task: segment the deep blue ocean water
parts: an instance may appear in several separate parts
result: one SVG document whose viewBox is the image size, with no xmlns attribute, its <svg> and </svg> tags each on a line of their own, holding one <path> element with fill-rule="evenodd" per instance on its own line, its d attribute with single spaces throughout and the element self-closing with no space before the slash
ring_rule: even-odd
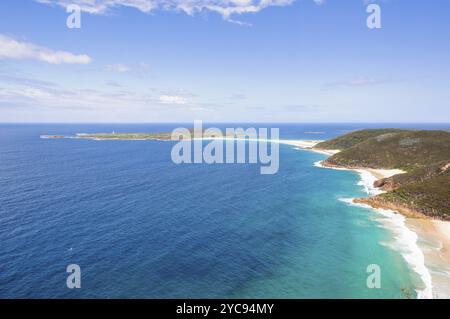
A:
<svg viewBox="0 0 450 319">
<path fill-rule="evenodd" d="M 280 171 L 274 175 L 260 175 L 258 164 L 206 165 L 175 165 L 169 155 L 174 142 L 156 141 L 99 141 L 68 139 L 40 139 L 40 135 L 103 132 L 150 132 L 167 131 L 181 125 L 171 124 L 126 125 L 122 124 L 63 125 L 49 124 L 0 124 L 0 298 L 174 298 L 251 297 L 290 298 L 321 297 L 404 298 L 406 291 L 413 295 L 421 283 L 417 275 L 409 268 L 400 252 L 384 243 L 392 241 L 394 235 L 373 218 L 374 211 L 345 204 L 339 199 L 366 196 L 358 182 L 359 178 L 355 172 L 320 169 L 312 165 L 326 156 L 285 145 L 280 145 Z M 282 139 L 327 139 L 355 129 L 375 126 L 366 124 L 260 124 L 261 127 L 279 127 Z M 81 265 L 81 289 L 67 289 L 66 284 L 66 266 L 73 263 Z M 366 285 L 368 264 L 379 264 L 382 270 L 382 289 L 368 289 Z M 377 126 L 435 128 L 443 127 L 438 125 L 381 125 Z M 254 124 L 220 124 L 219 127 L 248 127 Z"/>
</svg>

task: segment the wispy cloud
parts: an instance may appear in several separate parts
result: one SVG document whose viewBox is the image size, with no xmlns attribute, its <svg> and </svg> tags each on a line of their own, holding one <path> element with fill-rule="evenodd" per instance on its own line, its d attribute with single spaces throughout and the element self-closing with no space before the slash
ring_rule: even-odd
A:
<svg viewBox="0 0 450 319">
<path fill-rule="evenodd" d="M 92 59 L 86 54 L 78 55 L 64 51 L 57 51 L 27 42 L 22 42 L 0 33 L 0 60 L 10 59 L 21 60 L 31 59 L 49 63 L 52 64 L 86 64 L 90 63 Z"/>
<path fill-rule="evenodd" d="M 329 87 L 354 87 L 369 86 L 383 84 L 389 82 L 388 80 L 368 77 L 359 77 L 348 80 L 339 81 L 328 83 L 324 86 Z"/>
<path fill-rule="evenodd" d="M 160 95 L 159 100 L 162 104 L 176 104 L 180 105 L 188 103 L 187 102 L 187 98 L 186 98 L 182 96 Z"/>
<path fill-rule="evenodd" d="M 64 109 L 97 110 L 107 109 L 124 108 L 131 105 L 135 107 L 157 105 L 156 100 L 148 95 L 136 92 L 120 91 L 107 92 L 98 90 L 66 89 L 59 87 L 42 87 L 29 84 L 15 85 L 3 85 L 0 80 L 0 105 L 22 105 L 22 107 L 27 107 L 35 109 L 50 108 L 61 111 Z"/>
<path fill-rule="evenodd" d="M 72 122 L 76 121 L 91 122 L 120 122 L 127 121 L 131 122 L 166 121 L 181 121 L 194 115 L 199 116 L 213 116 L 222 105 L 204 101 L 196 101 L 193 94 L 179 92 L 163 93 L 161 89 L 152 88 L 141 90 L 135 90 L 122 87 L 110 86 L 95 86 L 97 89 L 75 88 L 68 88 L 62 83 L 57 84 L 25 75 L 15 75 L 14 77 L 0 74 L 0 120 L 14 122 L 19 118 L 23 122 L 50 121 L 57 121 Z"/>
<path fill-rule="evenodd" d="M 105 84 L 110 87 L 121 88 L 122 86 L 122 85 L 114 81 L 107 81 Z"/>
<path fill-rule="evenodd" d="M 245 93 L 236 92 L 238 93 L 234 93 L 230 95 L 229 99 L 234 100 L 245 100 L 247 97 Z"/>
<path fill-rule="evenodd" d="M 130 72 L 131 71 L 131 67 L 128 66 L 123 64 L 110 64 L 112 65 L 107 65 L 106 68 L 109 72 L 110 71 L 122 73 Z"/>
<path fill-rule="evenodd" d="M 0 85 L 3 81 L 5 83 L 17 85 L 32 86 L 38 88 L 53 88 L 58 86 L 57 84 L 49 81 L 43 80 L 39 80 L 31 78 L 25 76 L 0 74 Z"/>
<path fill-rule="evenodd" d="M 150 70 L 150 66 L 149 65 L 145 63 L 133 64 L 127 64 L 120 63 L 116 64 L 110 64 L 105 67 L 107 71 L 125 74 L 128 74 L 140 77 L 148 74 Z"/>
<path fill-rule="evenodd" d="M 71 4 L 76 4 L 80 6 L 82 11 L 94 14 L 107 14 L 110 10 L 121 6 L 134 8 L 146 13 L 156 10 L 177 11 L 184 12 L 190 16 L 203 11 L 209 11 L 219 13 L 225 20 L 243 25 L 248 25 L 247 23 L 231 19 L 232 15 L 239 15 L 249 13 L 256 13 L 269 7 L 282 6 L 289 6 L 297 0 L 34 0 L 41 3 L 66 7 Z M 324 4 L 324 0 L 312 0 L 319 5 Z"/>
</svg>

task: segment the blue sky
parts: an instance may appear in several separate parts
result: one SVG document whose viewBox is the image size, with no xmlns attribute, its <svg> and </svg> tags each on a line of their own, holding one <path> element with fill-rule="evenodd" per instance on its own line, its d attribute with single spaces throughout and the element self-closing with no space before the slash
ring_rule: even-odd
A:
<svg viewBox="0 0 450 319">
<path fill-rule="evenodd" d="M 382 29 L 369 29 L 366 25 L 368 0 L 72 0 L 1 0 L 0 5 L 0 122 L 174 122 L 198 120 L 221 122 L 450 122 L 450 2 L 445 0 L 395 0 L 373 1 L 381 6 Z M 65 6 L 70 3 L 82 4 L 81 29 L 67 29 Z"/>
</svg>

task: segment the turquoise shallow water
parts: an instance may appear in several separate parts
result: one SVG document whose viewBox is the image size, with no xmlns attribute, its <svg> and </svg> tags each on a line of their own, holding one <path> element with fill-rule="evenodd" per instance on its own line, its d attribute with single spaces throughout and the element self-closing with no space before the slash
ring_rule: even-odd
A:
<svg viewBox="0 0 450 319">
<path fill-rule="evenodd" d="M 71 134 L 83 132 L 126 131 L 159 131 L 171 129 L 177 125 L 0 125 L 0 298 L 28 297 L 35 298 L 108 298 L 257 297 L 280 298 L 403 298 L 409 295 L 413 297 L 421 282 L 395 247 L 394 234 L 375 218 L 376 212 L 347 204 L 339 199 L 366 195 L 358 184 L 359 176 L 353 172 L 314 168 L 314 162 L 324 159 L 324 155 L 303 151 L 284 145 L 280 146 L 280 169 L 277 175 L 260 175 L 258 165 L 174 165 L 170 158 L 172 142 L 152 141 L 124 141 L 46 140 L 38 138 L 42 134 Z M 360 125 L 322 125 L 279 125 L 282 138 L 315 139 L 332 137 Z M 66 287 L 66 266 L 72 263 L 80 265 L 82 272 L 82 289 L 71 290 Z M 382 289 L 367 289 L 366 284 L 366 266 L 378 263 L 382 272 Z"/>
</svg>

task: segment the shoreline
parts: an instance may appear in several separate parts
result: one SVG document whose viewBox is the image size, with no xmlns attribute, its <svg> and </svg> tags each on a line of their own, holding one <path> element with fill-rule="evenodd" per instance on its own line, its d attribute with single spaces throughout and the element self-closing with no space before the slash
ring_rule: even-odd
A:
<svg viewBox="0 0 450 319">
<path fill-rule="evenodd" d="M 416 233 L 418 237 L 417 244 L 422 251 L 425 257 L 424 262 L 430 273 L 432 280 L 432 297 L 438 299 L 446 299 L 450 298 L 450 222 L 431 219 L 406 218 L 406 226 Z"/>
<path fill-rule="evenodd" d="M 355 202 L 354 199 L 343 199 L 343 201 L 351 205 L 356 205 L 370 209 L 375 211 L 383 216 L 387 224 L 385 226 L 397 235 L 395 239 L 408 247 L 399 251 L 411 268 L 421 279 L 425 285 L 424 289 L 417 291 L 417 299 L 444 298 L 450 298 L 450 222 L 439 220 L 420 214 L 420 216 L 412 216 L 408 214 L 403 214 L 399 211 L 385 207 L 374 207 L 368 204 Z M 354 168 L 334 167 L 323 165 L 321 160 L 313 165 L 322 168 L 341 170 L 349 170 L 357 172 L 361 178 L 358 184 L 363 187 L 369 198 L 375 195 L 383 193 L 384 191 L 373 186 L 373 182 L 382 178 L 387 178 L 397 174 L 405 173 L 404 171 L 393 169 Z M 315 149 L 311 142 L 306 143 L 288 143 L 302 149 L 316 152 L 327 155 L 333 155 L 339 151 L 334 150 L 327 152 Z M 308 147 L 301 147 L 306 144 Z"/>
<path fill-rule="evenodd" d="M 400 244 L 395 249 L 401 254 L 410 267 L 422 280 L 425 285 L 425 289 L 416 291 L 418 298 L 450 298 L 450 221 L 444 221 L 436 220 L 422 214 L 409 214 L 394 207 L 383 207 L 379 205 L 370 205 L 370 203 L 359 203 L 351 199 L 341 199 L 348 204 L 360 206 L 376 212 L 380 218 L 380 222 L 395 235 L 393 239 Z M 368 199 L 385 191 L 373 186 L 375 181 L 405 172 L 397 169 L 350 168 L 329 166 L 323 165 L 320 160 L 313 165 L 322 168 L 341 170 L 349 170 L 357 172 L 360 178 L 358 185 L 362 186 L 368 195 Z M 314 148 L 315 146 L 324 140 L 289 140 L 255 139 L 235 137 L 203 137 L 202 140 L 242 140 L 250 142 L 261 142 L 274 143 L 287 145 L 299 150 L 304 150 L 331 156 L 339 152 L 341 150 L 330 150 Z M 162 140 L 153 138 L 140 140 Z M 69 138 L 60 136 L 54 138 Z M 47 135 L 40 138 L 49 138 Z M 190 140 L 198 140 L 197 137 Z"/>
</svg>

